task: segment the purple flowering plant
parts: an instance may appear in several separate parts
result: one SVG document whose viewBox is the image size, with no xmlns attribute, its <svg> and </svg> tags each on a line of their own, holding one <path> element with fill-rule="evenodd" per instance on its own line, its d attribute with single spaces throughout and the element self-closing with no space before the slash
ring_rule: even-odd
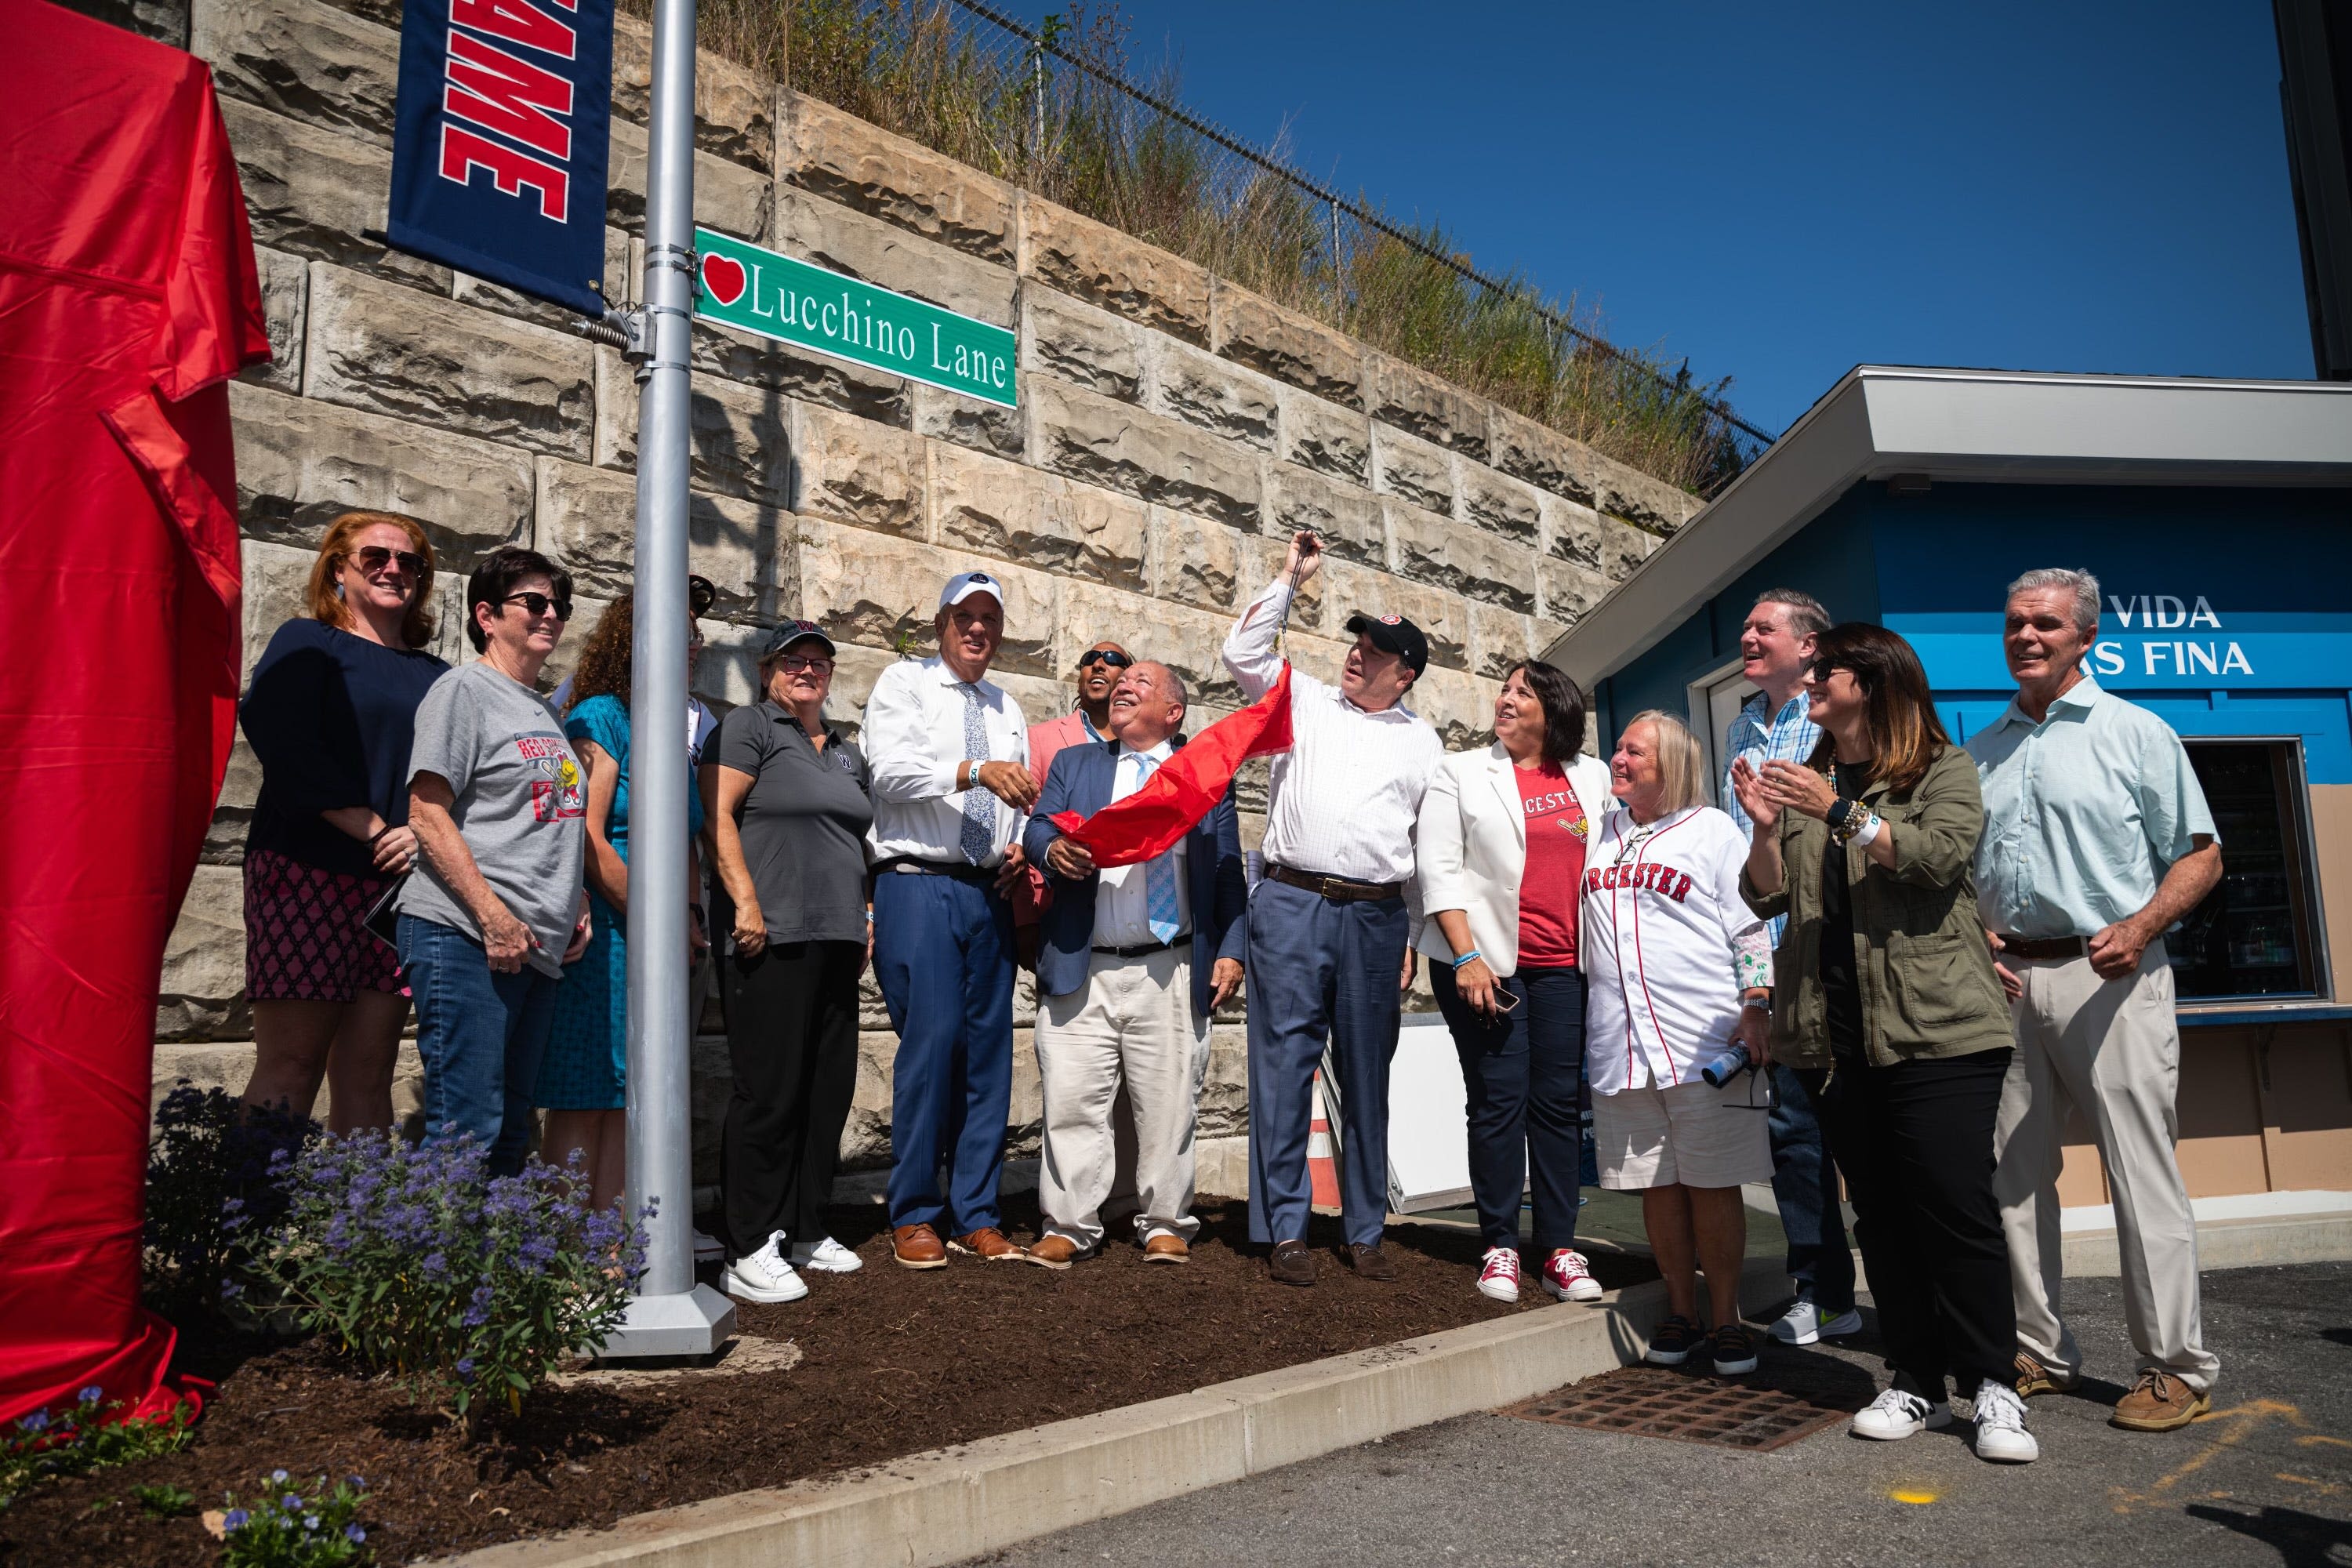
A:
<svg viewBox="0 0 2352 1568">
<path fill-rule="evenodd" d="M 126 1417 L 123 1401 L 108 1402 L 100 1385 L 82 1387 L 72 1405 L 34 1411 L 0 1427 L 0 1510 L 43 1479 L 91 1472 L 181 1450 L 193 1440 L 194 1408 L 183 1400 L 158 1415 Z"/>
<path fill-rule="evenodd" d="M 352 1476 L 330 1487 L 322 1475 L 304 1485 L 289 1482 L 288 1472 L 280 1468 L 263 1479 L 257 1495 L 242 1502 L 235 1493 L 226 1494 L 220 1568 L 338 1568 L 373 1562 L 373 1550 L 366 1545 L 367 1532 L 357 1518 L 366 1496 L 364 1482 Z"/>
<path fill-rule="evenodd" d="M 291 1160 L 284 1181 L 288 1210 L 264 1247 L 264 1267 L 307 1328 L 330 1332 L 364 1367 L 401 1378 L 420 1403 L 446 1404 L 473 1434 L 487 1413 L 499 1405 L 515 1413 L 552 1367 L 597 1345 L 619 1323 L 644 1264 L 644 1230 L 625 1221 L 619 1209 L 591 1207 L 589 1178 L 578 1166 L 529 1163 L 517 1176 L 490 1177 L 486 1152 L 467 1136 L 412 1146 L 392 1133 L 361 1133 L 320 1141 Z"/>
<path fill-rule="evenodd" d="M 184 1323 L 191 1314 L 243 1315 L 241 1279 L 255 1243 L 283 1215 L 284 1200 L 278 1184 L 285 1161 L 322 1133 L 319 1123 L 279 1106 L 250 1108 L 217 1088 L 200 1091 L 183 1079 L 158 1108 L 148 1170 L 142 1258 L 149 1294 L 172 1316 Z"/>
</svg>

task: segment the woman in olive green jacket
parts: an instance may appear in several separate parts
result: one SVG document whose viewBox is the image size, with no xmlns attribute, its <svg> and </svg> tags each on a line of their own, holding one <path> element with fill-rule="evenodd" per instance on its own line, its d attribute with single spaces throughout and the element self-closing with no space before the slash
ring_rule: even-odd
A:
<svg viewBox="0 0 2352 1568">
<path fill-rule="evenodd" d="M 2009 1014 L 1977 908 L 1970 867 L 1984 822 L 1975 767 L 1941 727 L 1917 656 L 1905 639 L 1876 626 L 1851 622 L 1822 634 L 1807 686 L 1811 717 L 1824 731 L 1811 763 L 1735 764 L 1733 784 L 1755 826 L 1741 891 L 1757 915 L 1790 917 L 1777 956 L 1771 1051 L 1803 1077 L 1857 1215 L 1856 1229 L 1894 1373 L 1893 1385 L 1853 1422 L 1855 1435 L 1891 1440 L 1949 1424 L 1947 1377 L 1973 1391 L 1979 1455 L 2020 1463 L 2039 1454 L 2011 1382 L 2016 1329 L 2005 1240 L 1992 1189 L 1994 1122 L 2013 1041 Z"/>
</svg>

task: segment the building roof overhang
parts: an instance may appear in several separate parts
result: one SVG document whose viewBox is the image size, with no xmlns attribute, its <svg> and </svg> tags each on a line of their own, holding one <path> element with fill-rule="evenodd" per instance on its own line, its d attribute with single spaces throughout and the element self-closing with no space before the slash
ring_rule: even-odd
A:
<svg viewBox="0 0 2352 1568">
<path fill-rule="evenodd" d="M 1739 477 L 1547 650 L 1545 658 L 1589 687 L 1622 668 L 1861 482 L 1915 476 L 1934 481 L 2052 484 L 2287 486 L 2352 484 L 2352 384 L 2003 372 L 1863 365 L 1848 373 Z"/>
</svg>

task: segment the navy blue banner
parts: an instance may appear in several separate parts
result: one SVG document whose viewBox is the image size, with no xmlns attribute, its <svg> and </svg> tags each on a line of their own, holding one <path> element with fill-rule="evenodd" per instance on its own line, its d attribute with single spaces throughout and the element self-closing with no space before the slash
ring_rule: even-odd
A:
<svg viewBox="0 0 2352 1568">
<path fill-rule="evenodd" d="M 595 317 L 603 311 L 613 0 L 405 0 L 388 234 L 396 247 Z"/>
</svg>

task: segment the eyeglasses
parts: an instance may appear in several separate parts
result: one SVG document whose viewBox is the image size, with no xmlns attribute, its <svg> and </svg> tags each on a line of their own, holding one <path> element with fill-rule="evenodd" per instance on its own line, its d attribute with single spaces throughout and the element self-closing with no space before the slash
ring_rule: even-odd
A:
<svg viewBox="0 0 2352 1568">
<path fill-rule="evenodd" d="M 423 555 L 408 551 L 398 551 L 380 545 L 369 545 L 354 550 L 349 557 L 364 574 L 373 574 L 396 563 L 401 571 L 413 578 L 423 578 L 428 570 Z"/>
<path fill-rule="evenodd" d="M 509 595 L 500 604 L 521 604 L 530 617 L 536 618 L 546 615 L 551 610 L 557 618 L 566 620 L 571 619 L 573 605 L 570 598 L 553 598 L 544 594 L 533 591 Z"/>
<path fill-rule="evenodd" d="M 1115 650 L 1094 649 L 1090 648 L 1079 656 L 1078 668 L 1083 670 L 1097 661 L 1115 668 L 1127 668 L 1135 662 L 1129 655 Z"/>
<path fill-rule="evenodd" d="M 775 667 L 788 673 L 811 672 L 820 674 L 829 674 L 835 667 L 835 661 L 831 658 L 783 655 L 774 660 Z"/>
</svg>

